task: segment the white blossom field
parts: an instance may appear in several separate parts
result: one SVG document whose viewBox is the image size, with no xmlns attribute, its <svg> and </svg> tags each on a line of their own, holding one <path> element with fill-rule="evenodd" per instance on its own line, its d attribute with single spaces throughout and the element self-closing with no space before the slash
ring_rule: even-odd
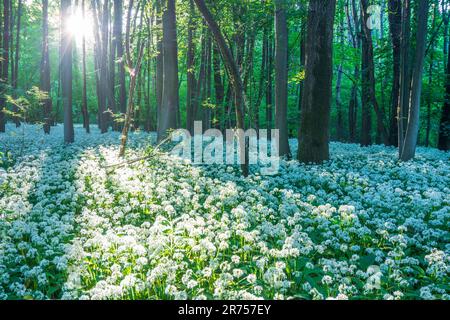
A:
<svg viewBox="0 0 450 320">
<path fill-rule="evenodd" d="M 79 125 L 75 128 L 75 144 L 63 145 L 63 126 L 54 127 L 47 137 L 40 127 L 30 125 L 18 128 L 8 125 L 6 134 L 0 134 L 0 299 L 450 299 L 450 154 L 430 148 L 419 148 L 415 160 L 405 163 L 397 162 L 397 149 L 380 146 L 364 148 L 353 144 L 331 143 L 331 161 L 319 166 L 304 165 L 295 160 L 282 161 L 278 175 L 262 176 L 254 167 L 250 176 L 243 179 L 237 166 L 195 166 L 160 151 L 145 160 L 113 168 L 107 166 L 123 162 L 118 156 L 119 133 L 100 134 L 95 128 L 88 136 Z M 133 132 L 130 137 L 126 158 L 133 159 L 149 153 L 156 136 L 142 132 Z M 293 139 L 291 144 L 294 155 L 298 144 Z"/>
</svg>

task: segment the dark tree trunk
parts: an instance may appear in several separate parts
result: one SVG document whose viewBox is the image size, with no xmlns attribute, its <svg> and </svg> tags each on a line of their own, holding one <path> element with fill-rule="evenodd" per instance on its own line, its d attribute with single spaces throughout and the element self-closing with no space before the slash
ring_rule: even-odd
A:
<svg viewBox="0 0 450 320">
<path fill-rule="evenodd" d="M 309 4 L 308 13 L 306 48 L 306 61 L 305 70 L 304 93 L 301 114 L 299 137 L 299 144 L 298 157 L 299 161 L 306 163 L 320 163 L 329 159 L 329 134 L 330 108 L 332 93 L 332 57 L 333 27 L 336 4 L 335 0 L 326 1 L 316 0 L 311 0 Z"/>
<path fill-rule="evenodd" d="M 450 55 L 446 46 L 446 42 L 444 45 L 444 53 L 446 52 L 447 57 L 447 61 L 445 71 L 445 75 L 446 79 L 445 84 L 445 99 L 441 115 L 439 128 L 438 139 L 438 149 L 445 151 L 450 151 Z M 448 19 L 447 12 L 445 19 Z"/>
<path fill-rule="evenodd" d="M 388 144 L 388 138 L 383 119 L 383 115 L 376 98 L 375 91 L 375 77 L 374 58 L 371 31 L 367 24 L 369 18 L 367 10 L 368 6 L 368 0 L 361 0 L 361 7 L 362 43 L 362 107 L 363 111 L 362 116 L 362 134 L 361 145 L 366 146 L 371 144 L 371 138 L 370 134 L 371 128 L 371 108 L 372 106 L 376 114 L 377 130 L 377 136 L 380 137 L 384 144 Z"/>
<path fill-rule="evenodd" d="M 287 109 L 288 69 L 288 31 L 285 5 L 284 0 L 275 0 L 275 33 L 276 37 L 275 60 L 275 120 L 276 124 L 275 126 L 279 131 L 279 152 L 280 156 L 286 156 L 290 157 L 290 151 L 288 139 Z"/>
<path fill-rule="evenodd" d="M 61 78 L 62 96 L 64 115 L 64 140 L 66 143 L 70 143 L 74 142 L 74 132 L 72 114 L 72 38 L 68 30 L 68 18 L 71 14 L 71 0 L 61 0 L 61 25 L 62 29 L 61 34 L 61 50 L 60 48 L 61 55 L 60 59 L 61 71 Z"/>
</svg>

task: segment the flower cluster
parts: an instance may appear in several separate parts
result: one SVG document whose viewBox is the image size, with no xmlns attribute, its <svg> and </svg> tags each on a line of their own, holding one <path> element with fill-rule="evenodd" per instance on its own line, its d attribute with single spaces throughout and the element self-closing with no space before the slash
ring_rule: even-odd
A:
<svg viewBox="0 0 450 320">
<path fill-rule="evenodd" d="M 118 157 L 119 133 L 101 134 L 95 130 L 89 136 L 76 126 L 76 142 L 69 146 L 62 144 L 62 127 L 52 128 L 52 134 L 46 137 L 37 127 L 27 126 L 24 137 L 11 126 L 1 138 L 0 147 L 13 152 L 14 164 L 0 172 L 0 299 L 51 299 L 358 299 L 450 299 L 449 275 L 450 271 L 450 175 L 449 154 L 421 147 L 414 162 L 398 163 L 395 148 L 376 146 L 365 148 L 350 144 L 331 143 L 332 160 L 318 166 L 303 165 L 294 160 L 282 160 L 278 176 L 260 176 L 256 167 L 248 178 L 241 177 L 238 166 L 195 166 L 162 152 L 153 153 L 145 160 L 113 167 L 124 160 Z M 143 156 L 156 136 L 137 131 L 130 135 L 127 160 Z M 297 146 L 293 139 L 291 146 L 294 153 Z"/>
</svg>

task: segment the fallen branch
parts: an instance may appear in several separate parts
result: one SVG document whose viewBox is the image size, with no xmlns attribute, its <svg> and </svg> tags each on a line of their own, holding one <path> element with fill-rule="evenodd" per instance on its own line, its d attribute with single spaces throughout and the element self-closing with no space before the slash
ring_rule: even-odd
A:
<svg viewBox="0 0 450 320">
<path fill-rule="evenodd" d="M 157 152 L 160 147 L 171 139 L 172 134 L 169 134 L 168 136 L 159 143 L 156 146 L 150 153 L 145 156 L 144 156 L 119 163 L 110 165 L 103 167 L 106 169 L 121 167 L 125 165 L 127 165 L 135 163 L 150 158 Z"/>
</svg>

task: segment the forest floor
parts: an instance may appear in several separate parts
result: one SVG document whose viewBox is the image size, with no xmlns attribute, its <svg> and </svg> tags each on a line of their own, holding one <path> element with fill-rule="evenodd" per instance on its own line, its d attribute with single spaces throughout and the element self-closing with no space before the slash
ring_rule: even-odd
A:
<svg viewBox="0 0 450 320">
<path fill-rule="evenodd" d="M 0 135 L 0 152 L 11 151 L 11 156 L 4 156 L 0 176 L 0 299 L 45 299 L 52 298 L 75 299 L 217 299 L 285 299 L 289 298 L 312 299 L 450 299 L 450 154 L 419 147 L 415 161 L 398 163 L 395 149 L 379 146 L 364 148 L 351 144 L 331 143 L 331 161 L 319 166 L 305 166 L 294 160 L 282 162 L 279 174 L 274 176 L 251 175 L 247 178 L 241 178 L 238 168 L 229 166 L 192 166 L 162 152 L 144 161 L 110 170 L 105 166 L 120 162 L 118 155 L 119 133 L 100 134 L 95 128 L 89 136 L 78 125 L 75 130 L 76 142 L 68 147 L 62 143 L 62 126 L 54 127 L 50 136 L 45 136 L 37 125 L 16 129 L 9 125 L 6 134 Z M 131 159 L 147 153 L 155 135 L 135 131 L 130 137 L 127 159 Z M 291 146 L 295 155 L 296 143 L 293 139 Z"/>
</svg>

